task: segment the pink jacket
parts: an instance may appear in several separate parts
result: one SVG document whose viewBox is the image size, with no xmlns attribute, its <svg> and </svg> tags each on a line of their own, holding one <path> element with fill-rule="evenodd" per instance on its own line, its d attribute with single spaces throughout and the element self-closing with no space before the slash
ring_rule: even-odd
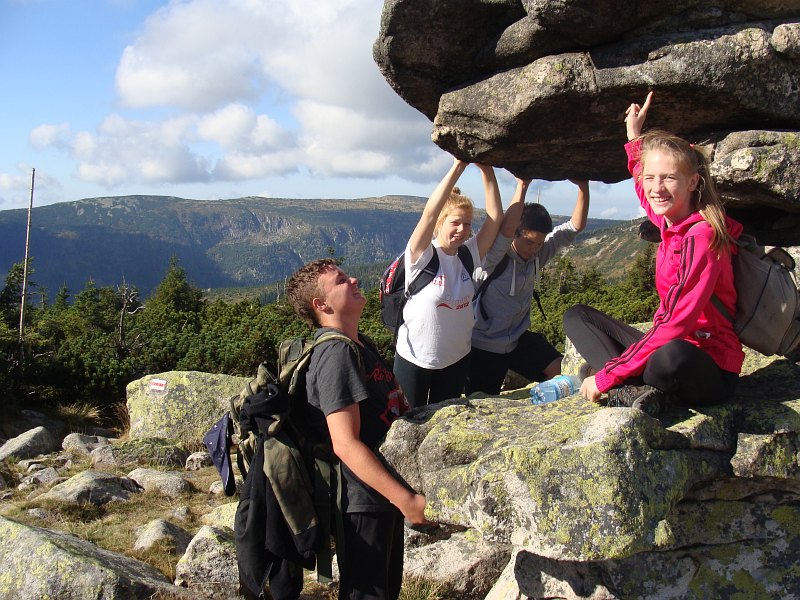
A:
<svg viewBox="0 0 800 600">
<path fill-rule="evenodd" d="M 617 358 L 611 360 L 596 375 L 596 383 L 599 390 L 604 392 L 643 372 L 650 355 L 657 349 L 673 339 L 683 339 L 706 351 L 721 369 L 739 374 L 744 359 L 741 344 L 730 323 L 711 303 L 711 296 L 716 295 L 731 314 L 735 314 L 736 295 L 731 260 L 724 254 L 720 257 L 708 248 L 714 232 L 697 211 L 668 227 L 664 218 L 653 214 L 638 177 L 641 167 L 639 162 L 640 142 L 635 140 L 626 144 L 629 170 L 634 177 L 636 193 L 648 217 L 661 231 L 662 240 L 658 248 L 656 264 L 656 285 L 660 300 L 652 325 L 642 339 L 629 347 Z M 743 229 L 740 223 L 728 217 L 726 221 L 727 231 L 737 240 Z M 737 252 L 735 245 L 731 251 Z"/>
</svg>

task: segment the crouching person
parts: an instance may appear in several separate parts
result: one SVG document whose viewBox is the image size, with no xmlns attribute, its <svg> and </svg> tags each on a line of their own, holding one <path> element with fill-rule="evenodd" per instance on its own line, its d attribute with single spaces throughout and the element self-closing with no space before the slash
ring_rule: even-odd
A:
<svg viewBox="0 0 800 600">
<path fill-rule="evenodd" d="M 341 462 L 345 560 L 339 562 L 340 578 L 339 599 L 396 599 L 400 593 L 403 569 L 403 519 L 418 525 L 433 525 L 424 518 L 425 497 L 412 491 L 389 472 L 375 453 L 393 421 L 407 410 L 408 404 L 392 372 L 369 341 L 359 334 L 358 325 L 366 301 L 359 288 L 359 280 L 347 276 L 332 259 L 320 259 L 304 265 L 287 282 L 287 296 L 296 314 L 317 329 L 316 337 L 334 329 L 356 343 L 360 357 L 346 340 L 334 340 L 318 346 L 311 357 L 306 383 L 309 403 L 318 417 L 315 427 L 322 436 L 329 436 L 334 453 Z"/>
</svg>

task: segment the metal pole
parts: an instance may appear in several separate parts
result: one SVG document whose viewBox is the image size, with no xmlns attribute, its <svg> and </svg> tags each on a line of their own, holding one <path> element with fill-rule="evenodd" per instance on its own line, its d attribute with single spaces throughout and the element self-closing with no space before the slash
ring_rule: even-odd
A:
<svg viewBox="0 0 800 600">
<path fill-rule="evenodd" d="M 19 335 L 18 339 L 19 343 L 20 359 L 19 361 L 20 373 L 22 368 L 24 355 L 24 316 L 26 300 L 30 237 L 31 225 L 31 217 L 34 193 L 35 167 L 32 171 L 31 182 L 30 197 L 27 220 L 25 252 L 23 270 L 23 278 L 20 308 Z"/>
</svg>

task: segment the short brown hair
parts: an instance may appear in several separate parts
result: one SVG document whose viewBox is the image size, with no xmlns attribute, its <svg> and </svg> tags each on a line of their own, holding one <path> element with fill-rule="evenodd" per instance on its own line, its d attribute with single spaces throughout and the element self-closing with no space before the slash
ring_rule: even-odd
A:
<svg viewBox="0 0 800 600">
<path fill-rule="evenodd" d="M 312 305 L 312 299 L 320 294 L 319 277 L 327 270 L 338 267 L 338 262 L 334 259 L 327 258 L 313 261 L 304 265 L 293 274 L 288 281 L 286 287 L 287 298 L 296 315 L 312 327 L 320 327 L 319 323 Z"/>
</svg>

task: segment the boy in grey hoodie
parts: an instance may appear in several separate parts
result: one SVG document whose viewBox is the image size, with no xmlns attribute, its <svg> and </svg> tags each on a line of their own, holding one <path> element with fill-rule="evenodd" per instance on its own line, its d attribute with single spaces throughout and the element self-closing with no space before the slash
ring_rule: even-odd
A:
<svg viewBox="0 0 800 600">
<path fill-rule="evenodd" d="M 489 394 L 498 394 L 507 371 L 511 369 L 530 380 L 542 381 L 560 374 L 562 355 L 539 334 L 529 331 L 531 303 L 542 267 L 562 248 L 573 243 L 578 233 L 585 228 L 589 205 L 589 181 L 572 181 L 579 189 L 571 219 L 554 229 L 548 212 L 541 204 L 523 203 L 530 181 L 517 179 L 516 193 L 506 212 L 497 238 L 486 257 L 484 269 L 489 274 L 488 283 L 479 294 L 476 321 L 472 334 L 470 367 L 466 389 L 467 394 L 479 391 Z M 497 269 L 500 275 L 491 275 Z"/>
</svg>

